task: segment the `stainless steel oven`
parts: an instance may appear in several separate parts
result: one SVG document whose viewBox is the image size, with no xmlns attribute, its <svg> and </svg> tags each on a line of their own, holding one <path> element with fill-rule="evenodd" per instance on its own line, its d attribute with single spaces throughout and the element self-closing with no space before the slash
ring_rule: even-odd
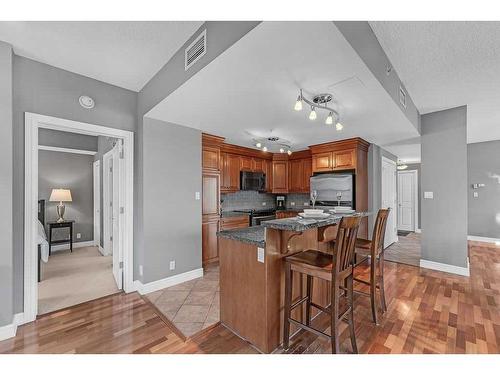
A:
<svg viewBox="0 0 500 375">
<path fill-rule="evenodd" d="M 236 212 L 241 212 L 248 213 L 249 215 L 249 222 L 250 226 L 256 226 L 261 225 L 262 221 L 272 220 L 276 218 L 276 210 L 272 209 L 273 210 L 257 210 L 249 209 L 247 210 L 236 210 Z"/>
</svg>

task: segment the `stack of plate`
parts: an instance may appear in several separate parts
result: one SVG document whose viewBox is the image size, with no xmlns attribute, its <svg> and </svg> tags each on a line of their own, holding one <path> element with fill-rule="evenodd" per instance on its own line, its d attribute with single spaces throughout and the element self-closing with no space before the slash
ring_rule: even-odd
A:
<svg viewBox="0 0 500 375">
<path fill-rule="evenodd" d="M 324 210 L 320 209 L 304 209 L 304 212 L 299 213 L 299 217 L 300 216 L 304 218 L 318 219 L 325 218 L 329 217 L 331 215 L 329 213 L 325 213 Z"/>
<path fill-rule="evenodd" d="M 351 207 L 347 207 L 339 206 L 329 211 L 331 212 L 339 214 L 348 214 L 356 212 Z"/>
</svg>

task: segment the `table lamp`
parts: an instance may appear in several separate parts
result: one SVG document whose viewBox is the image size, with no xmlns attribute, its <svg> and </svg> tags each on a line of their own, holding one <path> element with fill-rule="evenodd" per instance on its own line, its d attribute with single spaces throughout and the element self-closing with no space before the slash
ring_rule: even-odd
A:
<svg viewBox="0 0 500 375">
<path fill-rule="evenodd" d="M 60 202 L 57 206 L 57 210 L 58 218 L 57 223 L 64 222 L 65 205 L 62 203 L 64 202 L 71 202 L 72 198 L 71 193 L 69 189 L 52 189 L 52 191 L 49 200 L 52 202 Z"/>
</svg>

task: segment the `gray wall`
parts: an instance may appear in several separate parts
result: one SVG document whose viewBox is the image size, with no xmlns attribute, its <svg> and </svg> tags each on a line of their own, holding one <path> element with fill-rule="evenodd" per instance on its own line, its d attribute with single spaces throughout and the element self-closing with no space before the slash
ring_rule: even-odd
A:
<svg viewBox="0 0 500 375">
<path fill-rule="evenodd" d="M 422 115 L 421 123 L 422 139 L 422 155 L 421 166 L 422 192 L 433 192 L 435 199 L 422 199 L 422 259 L 462 267 L 467 267 L 467 146 L 466 142 L 467 106 L 460 107 Z"/>
<path fill-rule="evenodd" d="M 418 228 L 421 228 L 421 203 L 422 199 L 421 178 L 421 167 L 420 163 L 413 163 L 412 164 L 408 164 L 407 163 L 408 167 L 406 170 L 417 170 L 418 180 L 418 200 L 417 204 L 418 208 Z"/>
<path fill-rule="evenodd" d="M 370 144 L 368 152 L 368 211 L 372 213 L 368 218 L 368 226 L 369 230 L 368 237 L 371 238 L 372 232 L 374 226 L 377 213 L 382 204 L 382 156 L 394 161 L 397 161 L 397 157 L 379 146 L 374 144 Z"/>
<path fill-rule="evenodd" d="M 0 177 L 0 200 L 2 203 L 2 208 L 0 211 L 0 237 L 2 240 L 0 246 L 0 327 L 12 323 L 13 311 L 13 235 L 12 214 L 13 172 L 12 121 L 12 102 L 13 98 L 12 69 L 13 54 L 11 46 L 0 41 Z"/>
<path fill-rule="evenodd" d="M 467 148 L 468 152 L 468 235 L 493 238 L 500 238 L 500 141 L 485 142 L 469 144 Z M 477 183 L 484 183 L 485 187 L 473 190 L 471 185 Z M 478 194 L 478 197 L 474 199 L 473 194 L 475 190 Z"/>
<path fill-rule="evenodd" d="M 143 282 L 149 282 L 196 269 L 201 268 L 201 200 L 195 200 L 195 192 L 201 192 L 201 131 L 156 120 L 145 118 L 144 123 L 144 235 Z M 176 261 L 176 268 L 173 272 L 169 270 L 169 263 L 172 259 Z"/>
<path fill-rule="evenodd" d="M 50 129 L 45 129 L 39 129 L 38 140 L 38 145 L 67 148 L 91 151 L 97 151 L 98 141 L 98 137 L 87 135 L 63 131 L 59 131 Z"/>
<path fill-rule="evenodd" d="M 66 208 L 65 213 L 65 219 L 70 220 L 75 220 L 74 227 L 74 242 L 93 241 L 93 167 L 94 155 L 88 155 L 39 150 L 38 176 L 39 174 L 38 198 L 46 200 L 46 222 L 55 221 L 58 217 L 56 210 L 57 202 L 50 202 L 49 200 L 52 189 L 57 188 L 71 189 L 72 198 L 72 202 L 65 203 Z M 68 234 L 68 229 L 59 229 L 53 231 L 53 239 L 60 239 L 67 238 Z M 77 233 L 81 233 L 81 238 L 77 239 Z"/>
<path fill-rule="evenodd" d="M 419 113 L 409 94 L 404 87 L 394 67 L 389 75 L 386 74 L 387 62 L 391 63 L 367 21 L 334 21 L 335 25 L 378 80 L 400 109 L 417 130 L 420 133 L 420 118 Z M 406 108 L 401 105 L 399 99 L 399 89 L 401 85 L 406 90 Z"/>
<path fill-rule="evenodd" d="M 11 147 L 13 141 L 14 185 L 13 199 L 14 209 L 13 221 L 14 233 L 14 306 L 15 312 L 21 312 L 23 308 L 23 269 L 24 177 L 24 112 L 31 112 L 100 125 L 132 131 L 136 130 L 137 112 L 137 93 L 28 59 L 14 55 L 13 78 L 14 99 L 13 108 L 13 137 L 0 137 L 0 149 Z M 77 101 L 80 95 L 88 95 L 94 98 L 96 104 L 94 108 L 90 110 L 82 108 Z"/>
</svg>

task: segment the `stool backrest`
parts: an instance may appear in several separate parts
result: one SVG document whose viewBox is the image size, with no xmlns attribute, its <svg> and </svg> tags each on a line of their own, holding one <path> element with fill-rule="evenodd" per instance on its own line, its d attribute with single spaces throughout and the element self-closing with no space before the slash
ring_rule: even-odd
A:
<svg viewBox="0 0 500 375">
<path fill-rule="evenodd" d="M 343 217 L 340 222 L 334 247 L 334 267 L 332 268 L 332 272 L 340 273 L 352 267 L 352 262 L 354 253 L 357 234 L 361 219 L 360 215 Z"/>
<path fill-rule="evenodd" d="M 385 209 L 379 209 L 376 219 L 372 236 L 371 251 L 371 256 L 377 257 L 383 250 L 386 229 L 387 219 L 390 212 L 390 208 Z"/>
</svg>

